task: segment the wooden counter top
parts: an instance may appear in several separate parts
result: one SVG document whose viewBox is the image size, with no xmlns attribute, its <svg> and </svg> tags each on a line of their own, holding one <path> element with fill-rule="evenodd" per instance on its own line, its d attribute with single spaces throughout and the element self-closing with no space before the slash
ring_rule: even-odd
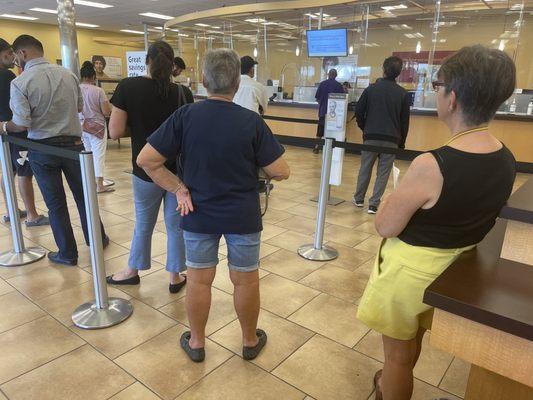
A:
<svg viewBox="0 0 533 400">
<path fill-rule="evenodd" d="M 508 202 L 501 211 L 500 216 L 505 219 L 533 224 L 533 178 L 530 178 L 527 182 L 522 185 L 511 197 Z"/>
<path fill-rule="evenodd" d="M 528 340 L 533 341 L 533 266 L 518 263 L 500 258 L 500 252 L 507 224 L 506 220 L 498 220 L 496 225 L 482 242 L 473 250 L 465 253 L 431 284 L 426 290 L 424 297 L 425 303 L 448 312 Z"/>
</svg>

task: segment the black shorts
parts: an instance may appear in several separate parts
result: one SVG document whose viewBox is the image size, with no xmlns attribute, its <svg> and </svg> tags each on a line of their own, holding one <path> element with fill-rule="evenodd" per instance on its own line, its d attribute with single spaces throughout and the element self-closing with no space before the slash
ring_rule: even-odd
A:
<svg viewBox="0 0 533 400">
<path fill-rule="evenodd" d="M 10 143 L 10 150 L 13 168 L 14 173 L 19 176 L 25 177 L 29 177 L 34 176 L 28 159 L 28 149 L 22 146 L 16 144 Z M 18 134 L 15 136 L 19 137 L 26 138 L 26 134 Z"/>
</svg>

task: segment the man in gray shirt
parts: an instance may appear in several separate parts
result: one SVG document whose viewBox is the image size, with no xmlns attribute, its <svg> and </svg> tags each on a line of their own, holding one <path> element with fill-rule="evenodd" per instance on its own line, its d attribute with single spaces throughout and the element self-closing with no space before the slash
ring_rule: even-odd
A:
<svg viewBox="0 0 533 400">
<path fill-rule="evenodd" d="M 12 46 L 19 63 L 25 72 L 11 82 L 11 108 L 13 112 L 13 119 L 1 125 L 2 133 L 28 131 L 28 138 L 40 143 L 80 152 L 84 150 L 81 141 L 82 131 L 78 116 L 83 107 L 83 102 L 77 77 L 65 68 L 51 64 L 45 59 L 42 43 L 30 35 L 21 35 L 14 42 Z M 79 161 L 48 154 L 30 149 L 29 156 L 30 164 L 49 211 L 50 223 L 59 252 L 49 252 L 48 257 L 52 262 L 68 265 L 76 265 L 78 256 L 76 243 L 71 224 L 62 178 L 64 174 L 76 202 L 86 242 L 89 246 L 89 240 L 80 166 Z M 102 234 L 105 248 L 109 242 L 102 225 Z"/>
</svg>

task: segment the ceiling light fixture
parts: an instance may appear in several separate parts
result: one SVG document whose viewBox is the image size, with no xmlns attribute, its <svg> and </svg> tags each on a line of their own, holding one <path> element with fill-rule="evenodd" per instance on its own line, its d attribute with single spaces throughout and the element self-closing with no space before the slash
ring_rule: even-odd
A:
<svg viewBox="0 0 533 400">
<path fill-rule="evenodd" d="M 139 15 L 147 17 L 165 20 L 170 20 L 174 19 L 174 17 L 166 15 L 155 13 L 150 12 L 146 12 L 144 13 L 140 13 Z"/>
<path fill-rule="evenodd" d="M 253 54 L 253 55 L 256 59 L 258 56 L 258 51 L 257 47 L 254 47 Z"/>
<path fill-rule="evenodd" d="M 58 13 L 56 9 L 49 9 L 41 8 L 35 7 L 37 8 L 31 8 L 30 11 L 41 12 L 43 13 L 56 14 Z"/>
<path fill-rule="evenodd" d="M 202 23 L 195 23 L 195 26 L 204 27 L 210 27 L 210 25 Z"/>
<path fill-rule="evenodd" d="M 295 51 L 296 56 L 299 57 L 300 55 L 300 48 L 298 44 Z"/>
<path fill-rule="evenodd" d="M 415 50 L 418 55 L 421 51 L 421 43 L 422 42 L 418 41 L 415 49 Z"/>
<path fill-rule="evenodd" d="M 247 22 L 252 23 L 263 23 L 267 21 L 263 18 L 249 18 L 244 20 Z"/>
<path fill-rule="evenodd" d="M 4 18 L 15 19 L 33 21 L 39 19 L 36 17 L 32 17 L 23 15 L 13 14 L 0 14 L 0 18 Z"/>
<path fill-rule="evenodd" d="M 349 47 L 349 54 L 352 55 L 354 51 L 354 49 L 353 45 Z"/>
<path fill-rule="evenodd" d="M 120 31 L 122 32 L 136 34 L 140 34 L 144 35 L 144 32 L 135 30 L 125 29 L 121 29 Z"/>
<path fill-rule="evenodd" d="M 81 0 L 74 0 L 74 4 L 79 5 L 91 7 L 104 9 L 106 8 L 110 8 L 114 7 L 113 5 L 109 5 L 107 4 L 89 1 Z"/>
<path fill-rule="evenodd" d="M 380 8 L 386 11 L 389 11 L 401 9 L 405 9 L 409 8 L 407 6 L 403 4 L 398 4 L 400 5 L 392 6 L 383 6 Z"/>
<path fill-rule="evenodd" d="M 100 25 L 90 24 L 91 23 L 75 22 L 76 26 L 82 27 L 93 28 L 98 28 L 99 26 Z"/>
</svg>

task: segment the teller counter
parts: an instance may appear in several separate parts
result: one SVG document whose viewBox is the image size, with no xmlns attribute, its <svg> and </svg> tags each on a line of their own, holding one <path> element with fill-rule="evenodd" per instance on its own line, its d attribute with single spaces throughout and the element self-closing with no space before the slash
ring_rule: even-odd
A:
<svg viewBox="0 0 533 400">
<path fill-rule="evenodd" d="M 275 134 L 305 138 L 314 138 L 316 134 L 316 126 L 318 105 L 311 103 L 301 103 L 285 101 L 279 101 L 270 103 L 265 115 L 265 120 Z M 490 126 L 491 132 L 511 150 L 518 161 L 525 163 L 533 163 L 533 116 L 522 114 L 502 114 L 498 113 Z M 435 110 L 412 109 L 411 113 L 409 134 L 407 138 L 406 149 L 424 151 L 440 147 L 449 139 L 449 132 L 444 123 L 439 120 Z M 347 123 L 347 142 L 362 143 L 362 131 L 357 127 L 355 119 Z M 273 120 L 268 117 L 280 118 L 290 118 L 291 121 Z M 348 110 L 348 121 L 354 116 L 353 110 Z M 301 122 L 296 121 L 298 118 Z"/>
</svg>

